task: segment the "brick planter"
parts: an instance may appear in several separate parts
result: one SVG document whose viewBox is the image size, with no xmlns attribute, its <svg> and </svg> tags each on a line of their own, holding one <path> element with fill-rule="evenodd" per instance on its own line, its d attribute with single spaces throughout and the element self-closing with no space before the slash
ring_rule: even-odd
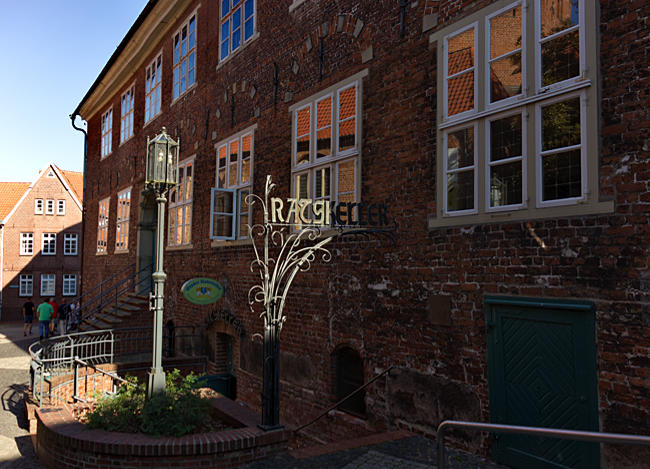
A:
<svg viewBox="0 0 650 469">
<path fill-rule="evenodd" d="M 280 430 L 265 432 L 257 427 L 259 417 L 246 408 L 226 398 L 221 397 L 214 400 L 213 405 L 226 421 L 239 428 L 220 432 L 188 435 L 181 437 L 165 437 L 155 438 L 140 434 L 130 434 L 88 429 L 73 418 L 73 405 L 36 409 L 37 427 L 36 450 L 41 462 L 45 467 L 53 469 L 76 468 L 95 469 L 155 467 L 159 468 L 196 467 L 229 468 L 271 456 L 286 449 L 290 434 L 289 430 Z"/>
</svg>

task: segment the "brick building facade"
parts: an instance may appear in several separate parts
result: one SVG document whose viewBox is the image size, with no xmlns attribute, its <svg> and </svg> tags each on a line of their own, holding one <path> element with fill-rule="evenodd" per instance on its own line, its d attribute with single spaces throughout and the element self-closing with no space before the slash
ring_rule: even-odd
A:
<svg viewBox="0 0 650 469">
<path fill-rule="evenodd" d="M 204 324 L 213 372 L 229 369 L 237 375 L 238 398 L 260 409 L 262 320 L 248 309 L 248 291 L 258 280 L 249 268 L 253 255 L 246 225 L 262 216 L 244 202 L 247 193 L 262 195 L 267 173 L 277 182 L 277 196 L 352 202 L 387 202 L 397 242 L 340 240 L 332 243 L 333 261 L 316 264 L 296 278 L 286 308 L 288 318 L 282 333 L 282 420 L 302 424 L 334 401 L 345 387 L 368 380 L 391 365 L 397 369 L 367 389 L 363 400 L 309 427 L 319 438 L 337 438 L 396 426 L 434 435 L 437 423 L 447 418 L 640 433 L 650 424 L 650 356 L 648 172 L 648 8 L 645 2 L 529 1 L 488 1 L 291 0 L 150 1 L 74 113 L 88 121 L 87 175 L 83 289 L 134 262 L 152 262 L 154 202 L 143 194 L 146 138 L 165 128 L 181 142 L 180 186 L 169 194 L 165 256 L 166 283 L 165 318 L 177 324 Z M 524 467 L 530 455 L 577 467 L 640 467 L 643 451 L 565 443 L 531 446 L 530 442 L 465 435 L 458 442 L 473 449 L 489 447 L 500 460 Z M 181 295 L 181 285 L 192 277 L 212 277 L 227 288 L 224 297 L 212 306 L 190 305 Z M 233 330 L 233 317 L 244 326 Z"/>
<path fill-rule="evenodd" d="M 22 306 L 30 297 L 36 305 L 48 297 L 54 297 L 59 304 L 64 297 L 69 300 L 79 294 L 81 264 L 82 214 L 82 195 L 83 173 L 62 170 L 51 163 L 40 171 L 38 177 L 31 183 L 0 182 L 2 201 L 0 208 L 0 245 L 2 277 L 0 283 L 2 295 L 0 299 L 0 320 L 5 321 L 22 320 Z"/>
</svg>

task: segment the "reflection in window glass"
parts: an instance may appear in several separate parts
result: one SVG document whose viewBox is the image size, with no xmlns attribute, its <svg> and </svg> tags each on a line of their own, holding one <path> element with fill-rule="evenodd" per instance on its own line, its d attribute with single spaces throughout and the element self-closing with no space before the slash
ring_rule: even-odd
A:
<svg viewBox="0 0 650 469">
<path fill-rule="evenodd" d="M 541 0 L 541 8 L 542 14 L 539 19 L 541 34 L 541 61 L 542 67 L 541 74 L 543 87 L 578 76 L 580 72 L 579 31 L 579 0 Z"/>
<path fill-rule="evenodd" d="M 447 211 L 451 212 L 456 211 L 474 209 L 474 203 L 474 130 L 473 126 L 459 131 L 450 132 L 447 137 Z"/>
<path fill-rule="evenodd" d="M 490 124 L 490 207 L 498 207 L 522 204 L 522 121 L 521 114 L 493 121 Z"/>
<path fill-rule="evenodd" d="M 309 161 L 311 132 L 311 126 L 310 107 L 307 107 L 297 112 L 296 132 L 297 136 L 296 147 L 296 164 L 301 164 Z"/>
<path fill-rule="evenodd" d="M 447 115 L 451 116 L 469 110 L 474 109 L 474 65 L 475 67 L 474 58 L 475 30 L 473 28 L 447 39 L 447 43 L 448 51 L 446 59 L 447 63 Z"/>
<path fill-rule="evenodd" d="M 522 7 L 518 6 L 490 19 L 490 99 L 492 103 L 521 93 L 522 85 L 522 55 L 521 51 L 522 31 Z"/>
<path fill-rule="evenodd" d="M 352 86 L 339 93 L 339 151 L 344 151 L 353 148 L 356 143 L 356 121 L 355 117 L 356 113 L 356 87 Z"/>
<path fill-rule="evenodd" d="M 332 129 L 331 125 L 332 117 L 332 97 L 328 97 L 317 102 L 317 139 L 316 158 L 326 157 L 331 155 L 331 133 Z"/>
</svg>

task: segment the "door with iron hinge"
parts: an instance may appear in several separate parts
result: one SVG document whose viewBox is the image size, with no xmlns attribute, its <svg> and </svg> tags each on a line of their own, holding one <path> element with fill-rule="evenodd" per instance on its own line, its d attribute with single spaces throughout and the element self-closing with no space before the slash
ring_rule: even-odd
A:
<svg viewBox="0 0 650 469">
<path fill-rule="evenodd" d="M 504 424 L 591 431 L 598 431 L 597 382 L 594 308 L 592 303 L 578 300 L 553 300 L 488 296 L 485 300 L 487 327 L 488 367 L 491 422 Z M 591 469 L 599 467 L 599 444 L 512 434 L 493 435 L 492 455 L 495 460 L 518 469 Z"/>
</svg>

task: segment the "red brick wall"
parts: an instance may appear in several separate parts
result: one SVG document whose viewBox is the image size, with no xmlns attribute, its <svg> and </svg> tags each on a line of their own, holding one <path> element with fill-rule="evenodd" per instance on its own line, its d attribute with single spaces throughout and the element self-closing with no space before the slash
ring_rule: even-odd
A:
<svg viewBox="0 0 650 469">
<path fill-rule="evenodd" d="M 343 343 L 360 351 L 367 381 L 391 364 L 401 368 L 393 383 L 413 382 L 414 411 L 407 417 L 395 417 L 383 378 L 367 390 L 368 420 L 345 418 L 351 428 L 383 429 L 388 423 L 430 434 L 445 417 L 489 421 L 485 318 L 483 310 L 484 294 L 589 299 L 596 304 L 600 420 L 602 431 L 643 431 L 650 418 L 650 345 L 648 200 L 649 163 L 647 69 L 645 22 L 649 12 L 645 2 L 600 2 L 601 68 L 600 196 L 616 199 L 615 214 L 529 221 L 549 248 L 544 251 L 530 235 L 526 222 L 506 223 L 428 230 L 426 217 L 436 209 L 436 83 L 441 73 L 422 27 L 422 14 L 438 13 L 438 26 L 445 26 L 493 2 L 473 1 L 409 2 L 405 39 L 399 38 L 399 2 L 307 1 L 287 16 L 290 0 L 259 2 L 257 12 L 260 37 L 217 70 L 217 2 L 203 1 L 198 11 L 198 85 L 171 106 L 171 37 L 152 49 L 151 59 L 162 46 L 164 63 L 162 115 L 143 129 L 143 67 L 133 71 L 136 80 L 135 137 L 118 149 L 118 119 L 113 123 L 113 154 L 100 162 L 99 112 L 89 120 L 89 187 L 87 240 L 96 238 L 96 201 L 115 193 L 128 184 L 142 188 L 145 141 L 165 125 L 172 135 L 181 137 L 183 157 L 196 154 L 191 250 L 165 251 L 166 289 L 165 315 L 177 324 L 202 324 L 213 307 L 189 305 L 179 292 L 184 280 L 208 275 L 227 287 L 219 305 L 241 318 L 248 334 L 235 342 L 239 350 L 259 350 L 259 334 L 263 334 L 263 321 L 247 307 L 247 291 L 258 279 L 250 270 L 251 246 L 243 242 L 211 247 L 208 216 L 216 166 L 215 143 L 255 123 L 254 190 L 260 194 L 267 174 L 272 174 L 279 197 L 289 197 L 291 137 L 289 106 L 367 67 L 370 73 L 363 81 L 362 200 L 390 202 L 390 215 L 397 223 L 397 245 L 382 241 L 335 241 L 331 246 L 335 256 L 329 264 L 317 263 L 296 278 L 285 309 L 288 319 L 282 332 L 282 418 L 289 423 L 303 424 L 333 401 L 331 352 Z M 88 242 L 85 253 L 85 288 L 95 284 L 103 275 L 136 258 L 134 244 L 128 256 L 95 256 L 93 242 Z M 236 359 L 239 397 L 258 410 L 260 403 L 260 368 L 247 369 Z M 437 326 L 428 321 L 426 302 L 433 295 L 451 296 L 451 327 Z M 319 40 L 325 22 L 329 31 L 324 37 L 323 79 L 319 80 Z M 280 70 L 276 104 L 273 99 L 273 62 Z M 374 59 L 362 65 L 360 53 L 372 44 Z M 112 208 L 108 251 L 112 254 L 115 221 Z M 477 435 L 465 443 L 476 448 L 485 441 Z M 321 423 L 324 437 L 341 437 Z M 132 220 L 138 217 L 139 208 L 135 189 Z M 358 38 L 352 34 L 359 19 L 364 25 Z M 339 13 L 344 19 L 343 32 L 336 32 Z M 290 70 L 294 59 L 301 65 L 297 75 Z M 121 89 L 112 100 L 115 116 Z M 417 393 L 435 396 L 419 403 Z M 308 52 L 304 42 L 309 36 L 314 48 Z M 232 96 L 235 100 L 233 126 L 231 122 Z M 136 239 L 134 221 L 130 239 Z"/>
<path fill-rule="evenodd" d="M 33 274 L 33 302 L 36 306 L 45 298 L 40 295 L 41 274 L 56 274 L 56 302 L 61 303 L 62 293 L 63 274 L 77 274 L 77 295 L 80 291 L 80 283 L 82 234 L 81 224 L 82 212 L 57 176 L 50 178 L 42 173 L 25 198 L 7 221 L 3 229 L 4 234 L 2 304 L 2 321 L 13 321 L 22 319 L 22 305 L 28 298 L 19 296 L 19 282 L 21 274 Z M 41 241 L 43 232 L 56 233 L 56 255 L 41 256 Z M 64 233 L 78 233 L 78 254 L 74 256 L 64 256 Z M 33 255 L 20 256 L 20 232 L 32 232 L 34 236 L 33 243 Z M 54 215 L 45 215 L 45 204 L 47 199 L 53 199 L 55 203 Z M 42 216 L 34 214 L 35 199 L 43 199 L 44 207 Z M 65 200 L 65 215 L 56 215 L 57 200 Z M 73 297 L 67 297 L 68 301 Z"/>
</svg>

